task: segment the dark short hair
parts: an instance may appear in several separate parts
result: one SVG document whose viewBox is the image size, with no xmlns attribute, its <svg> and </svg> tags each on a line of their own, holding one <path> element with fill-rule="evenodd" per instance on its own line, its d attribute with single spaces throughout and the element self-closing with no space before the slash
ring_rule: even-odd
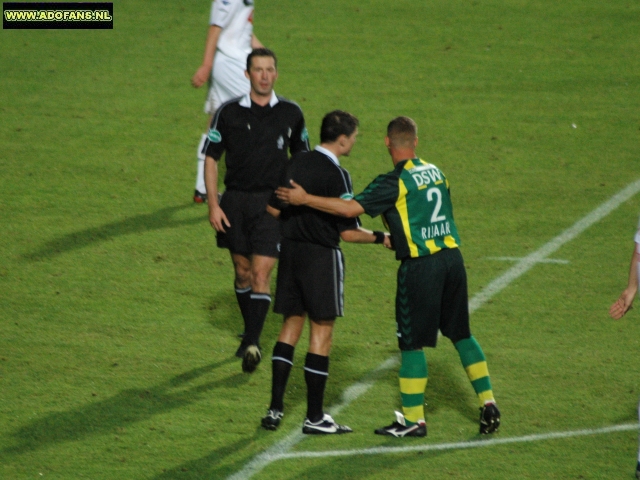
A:
<svg viewBox="0 0 640 480">
<path fill-rule="evenodd" d="M 410 118 L 405 116 L 400 116 L 395 118 L 388 124 L 387 131 L 387 135 L 389 138 L 392 146 L 397 147 L 401 147 L 412 146 L 414 141 L 417 137 L 418 128 L 416 122 Z"/>
<path fill-rule="evenodd" d="M 252 50 L 247 57 L 246 64 L 246 68 L 248 72 L 252 64 L 253 57 L 270 57 L 274 59 L 274 64 L 277 70 L 277 58 L 274 52 L 267 48 L 258 48 Z"/>
<path fill-rule="evenodd" d="M 327 113 L 322 120 L 320 135 L 320 143 L 330 143 L 336 141 L 340 135 L 345 135 L 348 137 L 352 135 L 359 125 L 359 120 L 353 115 L 347 112 L 339 110 L 334 110 L 334 111 Z"/>
</svg>

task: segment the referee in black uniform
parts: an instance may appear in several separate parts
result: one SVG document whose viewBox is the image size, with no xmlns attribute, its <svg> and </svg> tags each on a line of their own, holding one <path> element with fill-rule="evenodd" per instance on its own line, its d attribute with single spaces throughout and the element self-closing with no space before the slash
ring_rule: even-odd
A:
<svg viewBox="0 0 640 480">
<path fill-rule="evenodd" d="M 253 372 L 261 360 L 259 339 L 271 301 L 270 288 L 270 274 L 278 258 L 280 235 L 278 221 L 266 212 L 267 203 L 278 183 L 280 172 L 288 158 L 288 150 L 292 155 L 309 149 L 308 136 L 302 111 L 297 104 L 275 94 L 273 87 L 278 75 L 276 55 L 270 50 L 261 47 L 248 54 L 246 75 L 251 83 L 251 93 L 222 104 L 213 118 L 205 147 L 205 180 L 208 199 L 210 223 L 217 232 L 217 245 L 230 251 L 235 270 L 235 288 L 237 300 L 245 323 L 245 335 L 236 355 L 243 358 L 242 367 L 244 372 Z M 226 173 L 224 181 L 226 189 L 219 204 L 218 197 L 218 174 L 217 163 L 225 152 Z"/>
<path fill-rule="evenodd" d="M 271 214 L 280 218 L 283 238 L 277 280 L 275 311 L 284 315 L 284 323 L 272 355 L 272 400 L 267 414 L 262 420 L 262 427 L 271 430 L 277 429 L 283 415 L 283 397 L 294 356 L 294 349 L 300 337 L 307 314 L 310 320 L 310 343 L 304 367 L 307 387 L 307 416 L 303 425 L 303 434 L 337 434 L 351 432 L 350 428 L 337 423 L 323 411 L 323 396 L 328 375 L 329 355 L 335 318 L 343 315 L 344 260 L 339 245 L 340 240 L 359 243 L 385 243 L 390 246 L 387 236 L 382 232 L 373 232 L 361 228 L 358 218 L 348 219 L 321 212 L 307 207 L 297 207 L 284 205 L 273 195 L 268 208 Z M 292 178 L 316 195 L 330 197 L 353 198 L 350 174 L 340 166 L 338 157 L 348 155 L 356 140 L 358 121 L 352 114 L 338 110 L 329 113 L 324 117 L 321 128 L 321 144 L 313 151 L 295 155 L 284 170 L 279 184 L 286 187 Z"/>
</svg>

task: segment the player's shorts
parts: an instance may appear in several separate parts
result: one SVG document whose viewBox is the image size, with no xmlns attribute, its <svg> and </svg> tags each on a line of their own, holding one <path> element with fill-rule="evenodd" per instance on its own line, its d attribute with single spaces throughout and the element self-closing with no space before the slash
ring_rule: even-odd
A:
<svg viewBox="0 0 640 480">
<path fill-rule="evenodd" d="M 272 192 L 268 191 L 262 192 L 246 192 L 234 190 L 226 190 L 220 201 L 220 207 L 224 212 L 231 226 L 225 227 L 226 233 L 217 232 L 217 247 L 229 249 L 232 254 L 240 254 L 248 257 L 254 254 L 277 258 L 279 254 L 280 232 L 279 221 L 266 211 L 267 204 Z"/>
<path fill-rule="evenodd" d="M 287 317 L 307 313 L 311 320 L 329 320 L 343 315 L 344 299 L 344 259 L 340 249 L 304 242 L 300 242 L 284 238 L 282 242 L 278 267 L 276 294 L 274 311 Z"/>
<path fill-rule="evenodd" d="M 396 299 L 396 317 L 398 342 L 400 350 L 411 350 L 437 346 L 438 330 L 455 343 L 470 336 L 467 281 L 466 272 L 460 250 L 456 249 L 444 249 L 432 255 L 404 260 L 398 271 Z"/>
<path fill-rule="evenodd" d="M 208 96 L 204 108 L 206 114 L 213 115 L 217 109 L 223 103 L 235 98 L 248 94 L 250 91 L 250 83 L 244 73 L 246 69 L 246 57 L 241 60 L 235 59 L 225 55 L 218 50 L 215 55 L 210 82 Z"/>
</svg>

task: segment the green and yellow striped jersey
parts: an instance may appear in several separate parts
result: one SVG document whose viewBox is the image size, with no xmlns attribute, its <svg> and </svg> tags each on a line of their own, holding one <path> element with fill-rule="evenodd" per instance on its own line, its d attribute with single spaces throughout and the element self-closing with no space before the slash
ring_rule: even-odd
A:
<svg viewBox="0 0 640 480">
<path fill-rule="evenodd" d="M 362 205 L 367 214 L 373 217 L 382 214 L 385 225 L 393 236 L 397 259 L 430 255 L 446 248 L 456 248 L 461 244 L 453 216 L 453 210 L 449 192 L 449 183 L 444 175 L 436 166 L 418 158 L 400 161 L 391 172 L 379 176 L 354 198 Z"/>
</svg>

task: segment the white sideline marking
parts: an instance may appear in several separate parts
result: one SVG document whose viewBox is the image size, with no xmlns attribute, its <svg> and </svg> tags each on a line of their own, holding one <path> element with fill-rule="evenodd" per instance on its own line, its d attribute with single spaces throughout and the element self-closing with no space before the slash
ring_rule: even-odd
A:
<svg viewBox="0 0 640 480">
<path fill-rule="evenodd" d="M 489 260 L 504 261 L 511 261 L 515 262 L 524 259 L 521 257 L 512 257 L 505 256 L 501 257 L 485 257 Z M 557 259 L 550 259 L 546 258 L 538 261 L 538 263 L 546 263 L 567 264 L 571 263 L 567 260 Z"/>
<path fill-rule="evenodd" d="M 640 179 L 629 185 L 556 237 L 531 254 L 518 260 L 518 263 L 490 283 L 470 300 L 469 309 L 471 314 L 512 282 L 533 267 L 536 263 L 540 263 L 566 243 L 570 241 L 592 225 L 606 216 L 640 191 Z M 304 454 L 319 453 L 323 452 L 304 452 L 288 453 L 291 449 L 305 437 L 297 426 L 288 436 L 251 460 L 243 469 L 230 476 L 227 480 L 243 480 L 248 479 L 274 461 L 284 458 L 300 457 Z M 398 362 L 397 357 L 392 357 L 376 368 L 370 376 L 370 380 L 364 380 L 353 385 L 344 392 L 342 402 L 329 410 L 331 414 L 336 414 L 364 393 L 372 386 L 377 374 L 390 368 Z M 477 446 L 522 441 L 508 438 L 480 441 Z M 559 432 L 540 435 L 514 438 L 532 438 L 536 437 L 561 438 L 567 437 L 569 432 Z M 378 447 L 375 453 L 393 452 L 395 447 Z M 440 444 L 444 445 L 466 445 L 458 448 L 469 448 L 476 445 L 472 442 L 461 442 L 457 444 Z M 615 427 L 607 427 L 611 429 L 630 429 L 628 424 Z M 599 429 L 592 432 L 605 433 L 605 429 Z M 590 430 L 584 430 L 580 432 L 590 432 Z M 634 429 L 639 426 L 634 423 Z"/>
<path fill-rule="evenodd" d="M 272 457 L 272 461 L 295 458 L 318 458 L 363 455 L 370 455 L 415 452 L 437 451 L 484 447 L 507 444 L 540 441 L 601 434 L 637 430 L 640 426 L 636 423 L 632 423 L 594 429 L 589 429 L 541 434 L 535 434 L 518 437 L 483 439 L 451 443 L 428 444 L 399 447 L 376 447 L 364 449 L 321 451 L 308 451 L 285 453 Z"/>
</svg>

